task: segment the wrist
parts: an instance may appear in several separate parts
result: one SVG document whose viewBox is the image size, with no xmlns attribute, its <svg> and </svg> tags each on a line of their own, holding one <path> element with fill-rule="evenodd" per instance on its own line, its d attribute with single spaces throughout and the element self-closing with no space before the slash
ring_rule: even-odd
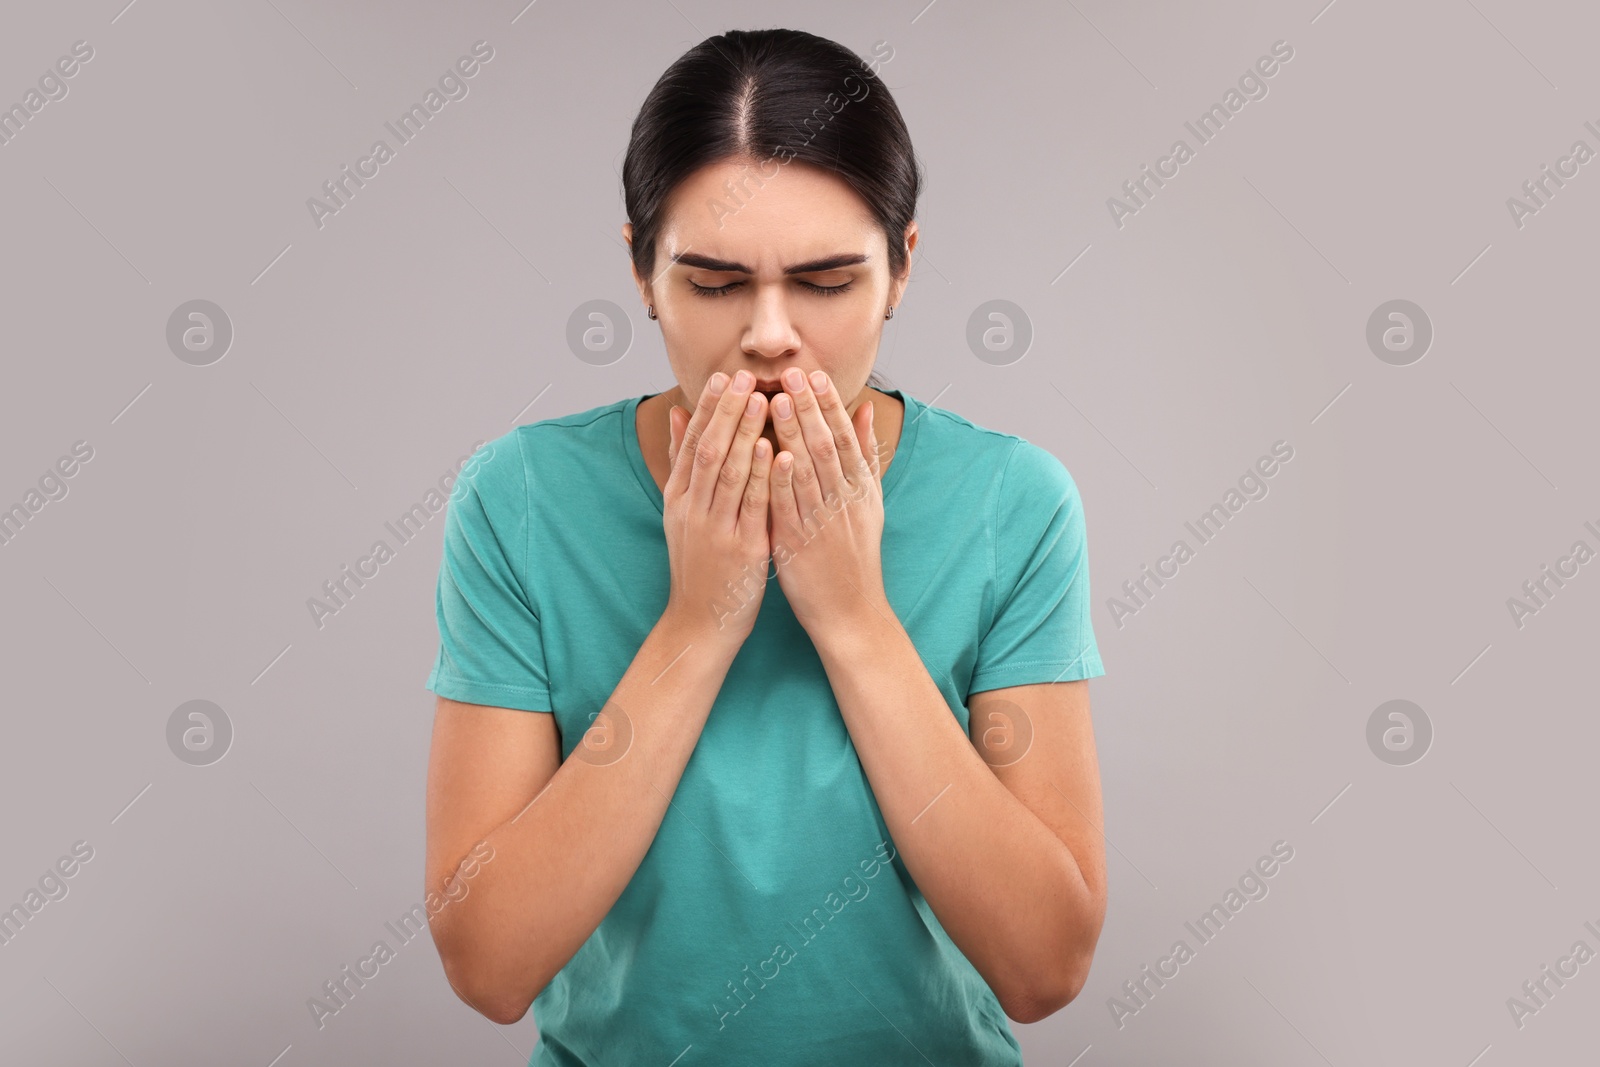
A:
<svg viewBox="0 0 1600 1067">
<path fill-rule="evenodd" d="M 842 655 L 877 646 L 885 639 L 904 632 L 903 626 L 886 598 L 874 596 L 853 597 L 853 603 L 825 624 L 807 629 L 820 655 Z"/>
<path fill-rule="evenodd" d="M 656 624 L 656 628 L 681 646 L 724 653 L 730 661 L 748 636 L 751 628 L 741 614 L 720 614 L 710 605 L 703 605 L 697 609 L 669 602 Z"/>
</svg>

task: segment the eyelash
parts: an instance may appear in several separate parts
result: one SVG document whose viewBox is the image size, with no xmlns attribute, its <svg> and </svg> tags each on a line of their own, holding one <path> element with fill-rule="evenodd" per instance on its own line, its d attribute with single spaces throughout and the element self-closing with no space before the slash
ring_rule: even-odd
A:
<svg viewBox="0 0 1600 1067">
<path fill-rule="evenodd" d="M 690 281 L 691 288 L 696 294 L 704 296 L 726 296 L 737 286 L 743 283 L 735 282 L 719 287 L 704 287 Z M 803 280 L 800 284 L 821 295 L 837 295 L 849 291 L 853 288 L 852 282 L 833 287 L 819 286 Z"/>
</svg>

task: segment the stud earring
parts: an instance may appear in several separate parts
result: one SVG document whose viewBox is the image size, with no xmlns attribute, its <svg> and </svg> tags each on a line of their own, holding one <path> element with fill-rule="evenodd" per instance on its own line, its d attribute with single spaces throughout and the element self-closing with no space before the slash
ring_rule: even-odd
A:
<svg viewBox="0 0 1600 1067">
<path fill-rule="evenodd" d="M 886 312 L 885 319 L 892 319 L 894 313 L 894 309 L 891 305 Z"/>
<path fill-rule="evenodd" d="M 647 307 L 647 317 L 655 321 L 658 317 L 652 304 Z"/>
</svg>

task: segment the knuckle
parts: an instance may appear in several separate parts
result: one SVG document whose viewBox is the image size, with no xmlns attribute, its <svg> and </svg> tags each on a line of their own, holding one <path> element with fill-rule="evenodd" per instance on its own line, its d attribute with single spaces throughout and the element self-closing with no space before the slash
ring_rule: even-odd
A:
<svg viewBox="0 0 1600 1067">
<path fill-rule="evenodd" d="M 722 458 L 720 452 L 712 441 L 701 437 L 694 445 L 694 461 L 696 466 L 703 469 L 720 462 Z"/>
</svg>

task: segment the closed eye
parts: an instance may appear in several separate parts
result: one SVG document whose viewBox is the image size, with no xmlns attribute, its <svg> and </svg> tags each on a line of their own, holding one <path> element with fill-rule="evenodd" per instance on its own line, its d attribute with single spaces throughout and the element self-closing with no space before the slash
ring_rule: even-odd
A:
<svg viewBox="0 0 1600 1067">
<path fill-rule="evenodd" d="M 719 287 L 707 287 L 701 286 L 691 280 L 689 284 L 696 294 L 704 296 L 720 296 L 727 295 L 744 282 L 732 282 Z M 811 291 L 823 295 L 833 295 L 843 293 L 853 288 L 852 283 L 847 283 L 837 286 L 822 286 L 802 280 L 799 284 Z"/>
</svg>

